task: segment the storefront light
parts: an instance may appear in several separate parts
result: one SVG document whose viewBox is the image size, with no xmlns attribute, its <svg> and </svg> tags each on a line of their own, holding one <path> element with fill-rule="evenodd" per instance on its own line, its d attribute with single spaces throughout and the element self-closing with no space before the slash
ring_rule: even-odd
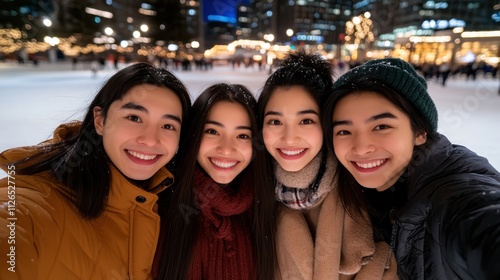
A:
<svg viewBox="0 0 500 280">
<path fill-rule="evenodd" d="M 462 38 L 476 38 L 495 37 L 500 37 L 500 31 L 473 31 L 469 32 L 464 32 L 461 34 Z"/>
</svg>

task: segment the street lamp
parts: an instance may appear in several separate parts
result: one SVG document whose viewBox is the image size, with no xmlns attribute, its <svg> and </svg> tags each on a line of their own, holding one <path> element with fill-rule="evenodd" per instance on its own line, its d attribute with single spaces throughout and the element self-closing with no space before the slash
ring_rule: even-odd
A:
<svg viewBox="0 0 500 280">
<path fill-rule="evenodd" d="M 269 66 L 269 74 L 273 73 L 272 72 L 272 65 L 274 56 L 270 51 L 271 46 L 271 42 L 274 41 L 274 35 L 272 34 L 266 34 L 263 36 L 264 40 L 268 41 L 268 43 L 266 43 L 266 48 L 264 48 L 268 51 L 266 53 L 267 61 L 266 61 Z"/>
<path fill-rule="evenodd" d="M 45 18 L 42 22 L 47 28 L 47 34 L 49 35 L 44 37 L 44 41 L 50 45 L 51 46 L 48 51 L 48 55 L 49 61 L 50 63 L 54 63 L 56 59 L 56 51 L 54 48 L 55 45 L 59 44 L 59 39 L 56 37 L 52 37 L 52 29 L 51 31 L 52 22 L 49 18 Z"/>
</svg>

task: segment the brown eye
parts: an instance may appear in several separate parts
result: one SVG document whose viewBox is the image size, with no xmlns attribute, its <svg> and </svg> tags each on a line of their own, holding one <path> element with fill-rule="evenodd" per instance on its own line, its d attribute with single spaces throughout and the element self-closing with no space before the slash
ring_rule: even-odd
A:
<svg viewBox="0 0 500 280">
<path fill-rule="evenodd" d="M 141 122 L 141 120 L 138 116 L 132 115 L 131 116 L 127 116 L 128 119 L 134 122 Z"/>
<path fill-rule="evenodd" d="M 165 125 L 163 125 L 162 128 L 164 129 L 171 130 L 175 130 L 175 127 L 173 125 L 167 124 Z"/>
<path fill-rule="evenodd" d="M 212 129 L 209 129 L 205 130 L 205 133 L 208 134 L 217 135 L 218 134 L 216 130 Z"/>
</svg>

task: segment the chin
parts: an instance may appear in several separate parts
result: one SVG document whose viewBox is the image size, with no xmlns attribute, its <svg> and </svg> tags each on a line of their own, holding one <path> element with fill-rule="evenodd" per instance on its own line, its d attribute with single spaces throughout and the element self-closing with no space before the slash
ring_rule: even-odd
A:
<svg viewBox="0 0 500 280">
<path fill-rule="evenodd" d="M 381 187 L 380 185 L 374 185 L 373 182 L 365 182 L 358 180 L 356 180 L 362 187 L 370 189 L 377 189 Z"/>
<path fill-rule="evenodd" d="M 215 182 L 222 185 L 230 184 L 234 179 L 235 177 L 228 178 L 226 177 L 227 178 L 222 178 L 214 179 Z"/>
<path fill-rule="evenodd" d="M 294 164 L 296 165 L 287 164 L 281 165 L 280 163 L 280 167 L 286 171 L 289 172 L 296 172 L 301 170 L 306 166 L 304 165 L 300 165 Z"/>
<path fill-rule="evenodd" d="M 146 180 L 152 177 L 155 173 L 150 174 L 145 172 L 132 172 L 128 173 L 122 173 L 127 177 L 131 179 L 136 180 L 137 180 L 141 181 Z"/>
</svg>

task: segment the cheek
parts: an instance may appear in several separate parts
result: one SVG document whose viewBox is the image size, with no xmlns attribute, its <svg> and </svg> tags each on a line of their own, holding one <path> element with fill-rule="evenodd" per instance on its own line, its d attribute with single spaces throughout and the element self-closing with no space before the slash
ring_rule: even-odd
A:
<svg viewBox="0 0 500 280">
<path fill-rule="evenodd" d="M 334 152 L 339 159 L 340 159 L 342 154 L 346 153 L 347 148 L 344 142 L 342 141 L 336 140 L 334 136 L 333 143 Z"/>
<path fill-rule="evenodd" d="M 244 143 L 246 144 L 242 144 L 239 149 L 241 153 L 244 157 L 247 162 L 248 160 L 248 162 L 252 160 L 253 152 L 253 148 L 251 143 Z"/>
<path fill-rule="evenodd" d="M 264 128 L 263 131 L 263 138 L 264 144 L 268 150 L 269 152 L 272 143 L 274 142 L 275 134 L 275 133 L 269 130 Z"/>
<path fill-rule="evenodd" d="M 207 150 L 209 145 L 208 141 L 204 138 L 202 138 L 200 144 L 198 154 L 198 158 L 200 158 L 205 154 Z"/>
<path fill-rule="evenodd" d="M 320 128 L 314 133 L 314 137 L 315 141 L 314 142 L 317 146 L 317 148 L 321 148 L 323 144 L 323 134 L 321 128 Z"/>
<path fill-rule="evenodd" d="M 413 150 L 414 146 L 410 145 L 403 145 L 402 141 L 399 143 L 395 142 L 391 145 L 394 147 L 397 147 L 397 149 L 394 153 L 399 162 L 405 163 L 410 161 L 411 158 L 413 154 Z"/>
<path fill-rule="evenodd" d="M 167 131 L 168 132 L 164 132 L 163 138 L 162 141 L 166 146 L 170 147 L 174 146 L 176 150 L 179 144 L 180 138 L 180 134 L 176 132 L 175 133 Z"/>
</svg>

